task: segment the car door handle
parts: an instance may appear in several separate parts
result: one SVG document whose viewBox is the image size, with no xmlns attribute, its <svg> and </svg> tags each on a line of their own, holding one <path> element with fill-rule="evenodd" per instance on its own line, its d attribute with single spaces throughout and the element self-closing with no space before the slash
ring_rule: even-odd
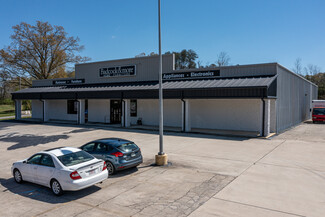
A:
<svg viewBox="0 0 325 217">
<path fill-rule="evenodd" d="M 34 170 L 38 169 L 36 168 L 38 167 L 34 167 Z"/>
</svg>

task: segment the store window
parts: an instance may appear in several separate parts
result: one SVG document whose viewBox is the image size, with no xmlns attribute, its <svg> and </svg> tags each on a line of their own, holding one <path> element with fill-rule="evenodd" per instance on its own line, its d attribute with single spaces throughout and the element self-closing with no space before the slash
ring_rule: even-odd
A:
<svg viewBox="0 0 325 217">
<path fill-rule="evenodd" d="M 137 115 L 137 100 L 131 100 L 130 103 L 130 116 L 132 117 L 136 117 Z"/>
<path fill-rule="evenodd" d="M 77 114 L 78 110 L 78 101 L 76 100 L 68 100 L 67 103 L 67 113 L 70 114 Z"/>
</svg>

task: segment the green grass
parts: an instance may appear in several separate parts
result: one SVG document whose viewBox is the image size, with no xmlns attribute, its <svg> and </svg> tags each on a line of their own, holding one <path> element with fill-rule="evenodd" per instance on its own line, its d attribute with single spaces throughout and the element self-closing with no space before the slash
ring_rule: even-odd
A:
<svg viewBox="0 0 325 217">
<path fill-rule="evenodd" d="M 0 105 L 0 117 L 10 116 L 14 116 L 15 114 L 15 109 L 14 105 Z"/>
</svg>

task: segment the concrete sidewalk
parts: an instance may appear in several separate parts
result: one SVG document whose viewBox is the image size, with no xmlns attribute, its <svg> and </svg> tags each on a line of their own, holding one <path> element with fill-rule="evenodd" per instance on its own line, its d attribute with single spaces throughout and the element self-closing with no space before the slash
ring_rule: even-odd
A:
<svg viewBox="0 0 325 217">
<path fill-rule="evenodd" d="M 303 124 L 276 137 L 272 141 L 280 143 L 276 146 L 242 172 L 236 179 L 215 195 L 205 204 L 191 214 L 192 217 L 197 216 L 236 216 L 240 217 L 259 216 L 325 216 L 325 128 L 325 124 Z"/>
</svg>

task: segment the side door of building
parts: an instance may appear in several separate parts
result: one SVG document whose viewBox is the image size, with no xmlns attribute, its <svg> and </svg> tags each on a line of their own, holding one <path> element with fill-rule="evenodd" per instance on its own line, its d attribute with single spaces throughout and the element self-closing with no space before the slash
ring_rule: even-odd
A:
<svg viewBox="0 0 325 217">
<path fill-rule="evenodd" d="M 43 154 L 36 154 L 29 158 L 24 165 L 21 170 L 22 175 L 24 180 L 36 183 L 38 183 L 37 180 L 37 172 L 38 166 L 40 162 L 42 155 Z"/>
<path fill-rule="evenodd" d="M 51 156 L 47 154 L 42 154 L 42 159 L 41 157 L 40 163 L 37 170 L 37 178 L 40 184 L 47 186 L 49 186 L 50 182 L 51 179 L 55 171 L 55 166 L 53 160 Z"/>
</svg>

